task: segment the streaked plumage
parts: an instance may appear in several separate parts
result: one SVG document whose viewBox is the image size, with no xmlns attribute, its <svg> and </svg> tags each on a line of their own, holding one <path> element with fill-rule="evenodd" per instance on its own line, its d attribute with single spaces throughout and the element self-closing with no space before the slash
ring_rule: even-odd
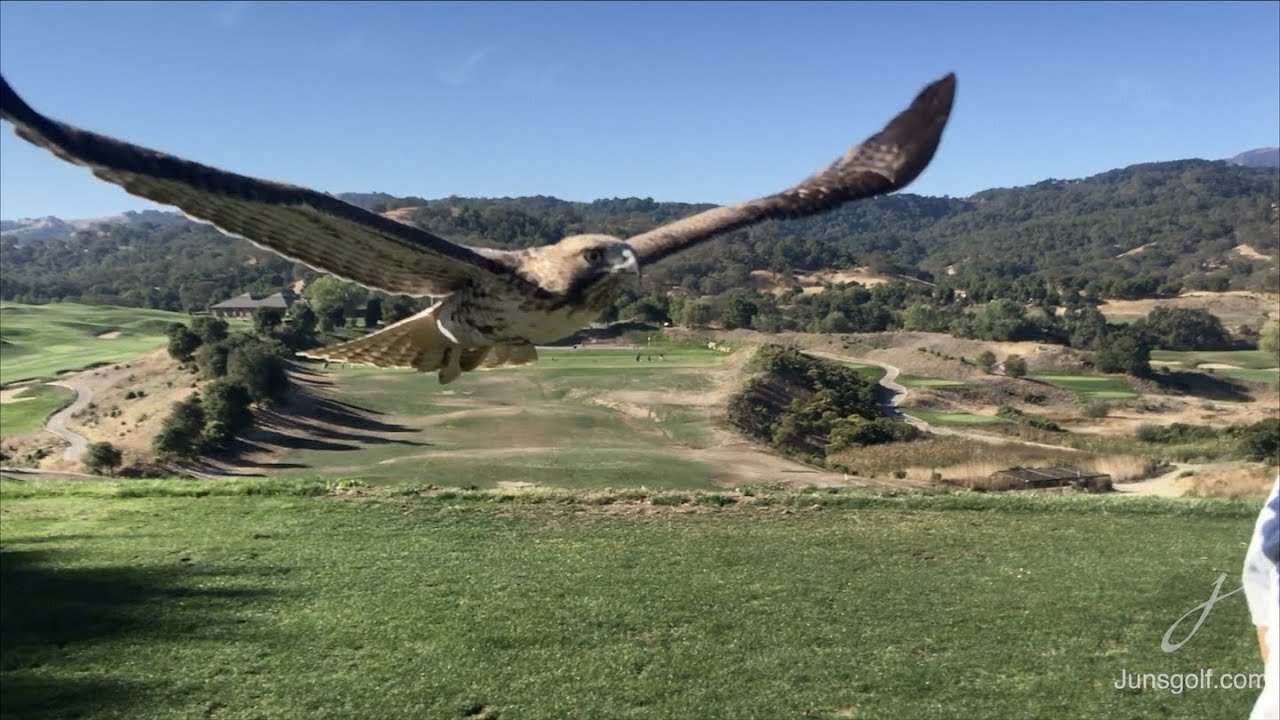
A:
<svg viewBox="0 0 1280 720">
<path fill-rule="evenodd" d="M 449 383 L 465 370 L 536 361 L 534 345 L 562 339 L 594 320 L 647 265 L 725 233 L 769 219 L 803 217 L 831 210 L 844 203 L 894 192 L 912 182 L 931 162 L 952 109 L 956 82 L 952 73 L 922 89 L 911 105 L 878 132 L 812 177 L 780 193 L 738 204 L 713 208 L 625 240 L 602 235 L 578 235 L 538 248 L 507 251 L 461 245 L 312 190 L 226 172 L 51 120 L 33 110 L 0 77 L 0 116 L 12 123 L 18 136 L 138 196 L 176 207 L 189 217 L 321 271 L 389 293 L 442 298 L 429 309 L 357 340 L 304 353 L 306 357 L 439 372 L 440 383 Z"/>
</svg>

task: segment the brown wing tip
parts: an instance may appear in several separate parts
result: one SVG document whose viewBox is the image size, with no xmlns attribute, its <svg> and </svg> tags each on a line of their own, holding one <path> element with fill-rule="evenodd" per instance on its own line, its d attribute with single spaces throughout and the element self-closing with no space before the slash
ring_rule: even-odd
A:
<svg viewBox="0 0 1280 720">
<path fill-rule="evenodd" d="M 913 105 L 927 111 L 930 116 L 940 118 L 944 121 L 949 117 L 954 100 L 957 82 L 957 78 L 955 72 L 951 72 L 925 87 L 919 94 Z"/>
<path fill-rule="evenodd" d="M 917 134 L 926 129 L 932 130 L 939 135 L 949 118 L 953 107 L 957 82 L 956 74 L 952 72 L 933 82 L 920 91 L 909 107 L 898 115 L 886 126 L 885 131 L 890 132 L 900 129 L 908 133 Z"/>
<path fill-rule="evenodd" d="M 943 130 L 947 124 L 953 107 L 957 82 L 956 74 L 951 72 L 922 89 L 907 109 L 898 114 L 870 141 L 900 147 L 903 155 L 902 164 L 892 178 L 893 189 L 900 189 L 914 181 L 930 163 L 940 143 Z"/>
</svg>

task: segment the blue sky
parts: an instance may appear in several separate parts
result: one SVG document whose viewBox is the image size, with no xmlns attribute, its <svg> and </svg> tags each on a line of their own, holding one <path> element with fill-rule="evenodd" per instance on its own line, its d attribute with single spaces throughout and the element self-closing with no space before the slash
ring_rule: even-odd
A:
<svg viewBox="0 0 1280 720">
<path fill-rule="evenodd" d="M 908 192 L 962 197 L 982 189 L 1085 176 L 1132 163 L 1198 157 L 1216 159 L 1280 142 L 1280 3 L 800 3 L 418 3 L 161 3 L 96 3 L 0 1 L 0 71 L 33 106 L 55 118 L 226 169 L 329 191 L 377 191 L 426 197 L 550 195 L 573 200 L 632 196 L 723 204 L 770 193 L 805 177 L 883 125 L 926 83 L 952 70 L 960 77 L 955 111 L 934 163 Z M 91 217 L 153 206 L 19 141 L 6 123 L 0 141 L 0 217 Z"/>
</svg>

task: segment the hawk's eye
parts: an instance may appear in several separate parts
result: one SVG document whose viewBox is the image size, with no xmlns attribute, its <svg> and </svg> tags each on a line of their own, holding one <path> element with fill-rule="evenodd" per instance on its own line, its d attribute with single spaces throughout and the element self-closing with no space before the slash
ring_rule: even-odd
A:
<svg viewBox="0 0 1280 720">
<path fill-rule="evenodd" d="M 603 251 L 599 248 L 588 248 L 583 253 L 584 260 L 591 265 L 596 265 L 601 263 L 603 259 Z"/>
</svg>

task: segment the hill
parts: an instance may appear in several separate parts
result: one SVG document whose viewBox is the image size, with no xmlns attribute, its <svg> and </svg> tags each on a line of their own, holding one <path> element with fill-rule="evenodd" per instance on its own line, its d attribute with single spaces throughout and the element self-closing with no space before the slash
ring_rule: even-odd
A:
<svg viewBox="0 0 1280 720">
<path fill-rule="evenodd" d="M 160 227 L 179 224 L 192 224 L 181 213 L 150 210 L 144 211 L 130 211 L 119 215 L 96 218 L 65 220 L 51 216 L 40 218 L 26 218 L 15 220 L 0 220 L 0 235 L 12 238 L 18 244 L 51 240 L 67 240 L 82 232 L 92 232 L 104 226 L 119 225 L 145 226 L 152 225 Z"/>
<path fill-rule="evenodd" d="M 1132 166 L 1080 180 L 1048 180 L 1028 187 L 988 190 L 964 199 L 899 194 L 845 207 L 817 218 L 762 224 L 685 253 L 648 271 L 645 292 L 659 295 L 676 286 L 703 296 L 751 286 L 751 272 L 801 273 L 864 266 L 877 273 L 906 276 L 981 298 L 1010 297 L 1029 300 L 1059 294 L 1128 299 L 1173 294 L 1181 290 L 1280 290 L 1277 260 L 1280 256 L 1280 179 L 1273 170 L 1211 161 L 1189 160 Z M 246 290 L 274 289 L 310 274 L 309 270 L 204 226 L 183 221 L 168 225 L 145 223 L 99 225 L 65 240 L 22 242 L 12 233 L 3 234 L 0 298 L 30 302 L 61 300 L 134 305 L 166 309 L 196 309 Z M 571 202 L 545 197 L 490 199 L 448 198 L 431 201 L 369 193 L 344 196 L 371 208 L 462 242 L 499 247 L 521 247 L 550 242 L 579 231 L 630 235 L 710 206 L 632 198 Z M 725 243 L 733 243 L 732 261 L 726 262 Z"/>
<path fill-rule="evenodd" d="M 7 303 L 0 307 L 0 385 L 40 378 L 49 378 L 83 368 L 129 360 L 150 351 L 163 348 L 167 341 L 166 330 L 171 323 L 187 321 L 187 316 L 174 313 L 123 307 L 89 306 L 67 303 L 54 305 L 34 306 Z"/>
<path fill-rule="evenodd" d="M 1280 147 L 1265 147 L 1243 152 L 1227 160 L 1232 164 L 1253 167 L 1280 167 Z"/>
</svg>

